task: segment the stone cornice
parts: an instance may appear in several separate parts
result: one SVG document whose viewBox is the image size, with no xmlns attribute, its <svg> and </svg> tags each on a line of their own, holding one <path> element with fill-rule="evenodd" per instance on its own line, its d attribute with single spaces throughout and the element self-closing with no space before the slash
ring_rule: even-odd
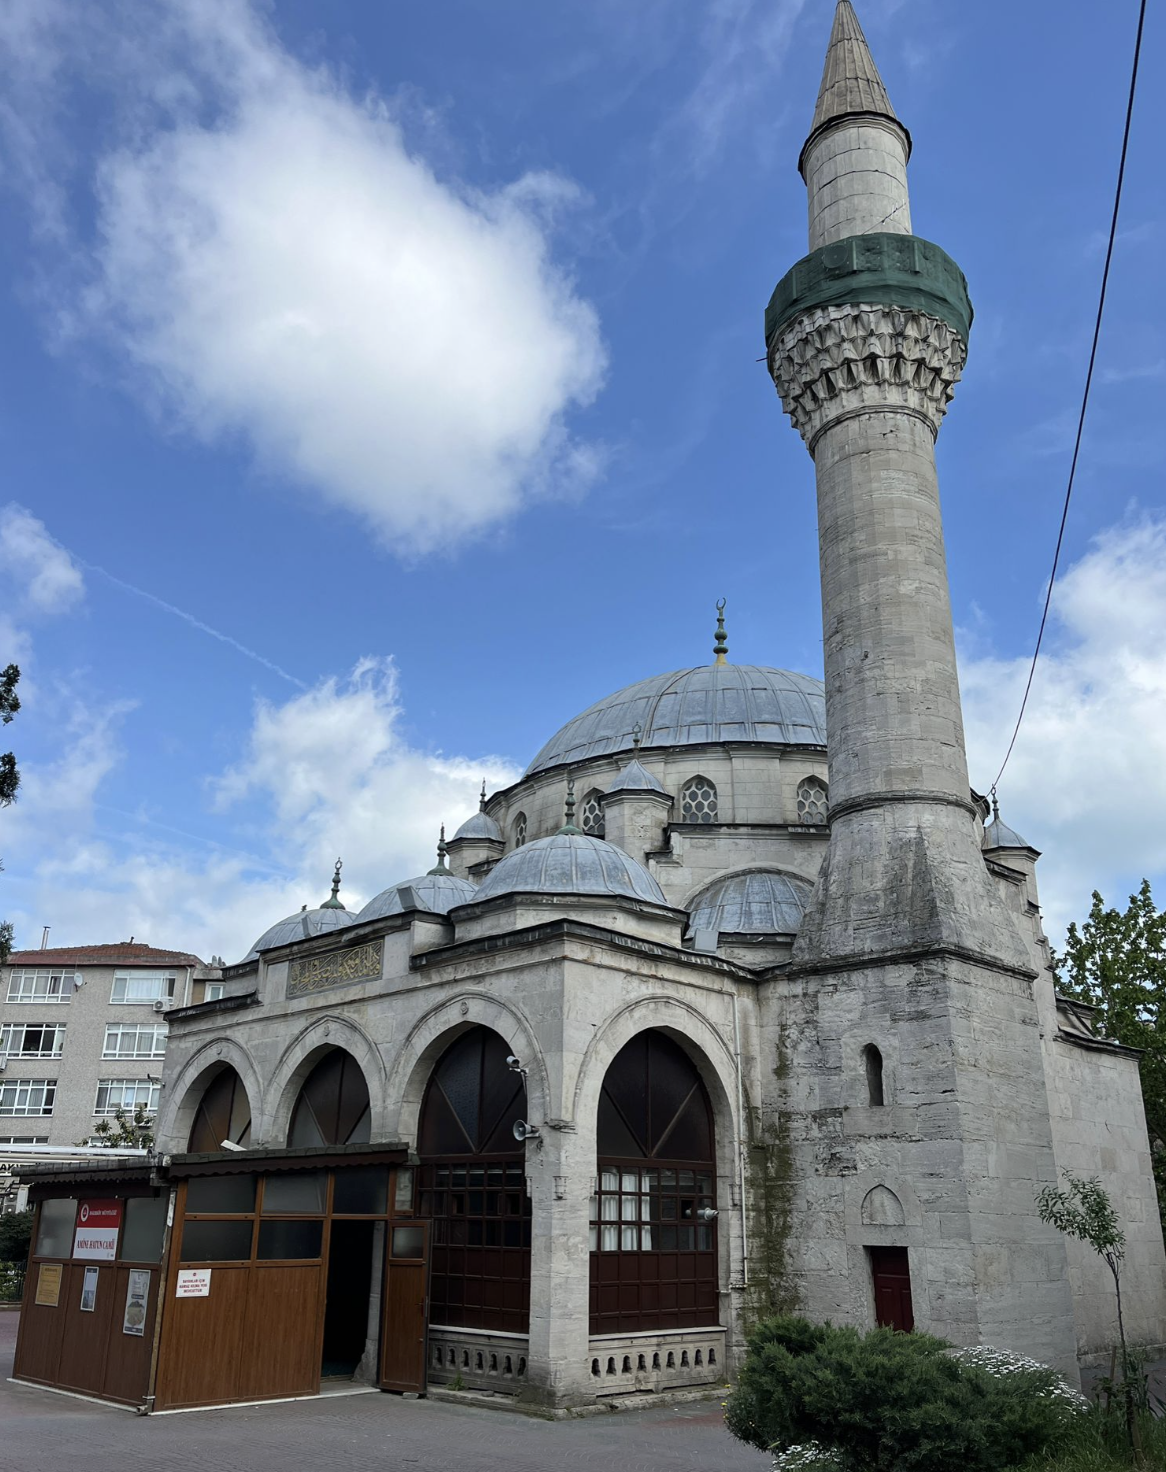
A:
<svg viewBox="0 0 1166 1472">
<path fill-rule="evenodd" d="M 921 311 L 868 303 L 816 307 L 791 322 L 774 340 L 769 366 L 784 408 L 812 452 L 824 429 L 855 415 L 884 411 L 913 414 L 923 420 L 936 436 L 966 359 L 966 345 L 948 323 Z"/>
<path fill-rule="evenodd" d="M 953 960 L 1029 982 L 1035 981 L 1039 974 L 1034 968 L 1015 966 L 996 957 L 965 947 L 936 944 L 929 945 L 897 947 L 882 951 L 825 958 L 819 961 L 807 962 L 792 961 L 782 973 L 786 977 L 818 976 L 857 970 L 877 969 L 894 965 L 911 965 L 932 960 Z"/>
</svg>

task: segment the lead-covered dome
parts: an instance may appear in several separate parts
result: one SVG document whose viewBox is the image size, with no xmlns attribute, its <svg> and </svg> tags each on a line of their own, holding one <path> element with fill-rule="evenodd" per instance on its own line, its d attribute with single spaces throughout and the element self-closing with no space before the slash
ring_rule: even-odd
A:
<svg viewBox="0 0 1166 1472">
<path fill-rule="evenodd" d="M 366 921 L 402 913 L 409 909 L 423 909 L 438 914 L 446 914 L 454 907 L 465 903 L 478 893 L 473 884 L 449 873 L 430 873 L 390 886 L 370 900 L 356 917 L 358 921 Z"/>
<path fill-rule="evenodd" d="M 724 934 L 794 934 L 800 926 L 811 891 L 810 881 L 778 871 L 764 870 L 729 875 L 710 886 L 693 901 L 688 930 L 690 936 L 699 931 L 712 931 Z"/>
<path fill-rule="evenodd" d="M 343 908 L 327 904 L 311 910 L 306 908 L 280 921 L 262 934 L 240 964 L 257 959 L 261 951 L 305 939 L 345 927 L 353 923 L 359 917 Z"/>
<path fill-rule="evenodd" d="M 668 903 L 656 880 L 647 869 L 614 845 L 583 834 L 563 832 L 525 844 L 501 860 L 473 894 L 477 901 L 514 893 L 573 895 L 599 895 L 643 900 L 663 905 Z"/>
<path fill-rule="evenodd" d="M 526 776 L 556 766 L 632 749 L 637 725 L 641 731 L 641 749 L 739 741 L 822 746 L 827 744 L 823 682 L 804 675 L 767 667 L 724 663 L 671 672 L 637 682 L 601 700 L 567 723 L 545 744 L 528 767 Z"/>
</svg>

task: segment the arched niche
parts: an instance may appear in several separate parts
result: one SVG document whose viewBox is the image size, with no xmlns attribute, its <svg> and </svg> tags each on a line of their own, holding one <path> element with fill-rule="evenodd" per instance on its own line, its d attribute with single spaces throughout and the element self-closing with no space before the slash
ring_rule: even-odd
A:
<svg viewBox="0 0 1166 1472">
<path fill-rule="evenodd" d="M 460 1033 L 438 1058 L 425 1089 L 418 1130 L 422 1214 L 432 1220 L 431 1321 L 449 1326 L 526 1334 L 529 1320 L 531 1219 L 525 1179 L 525 1150 L 512 1133 L 515 1122 L 526 1118 L 527 1099 L 523 1076 L 508 1067 L 509 1044 L 492 1029 L 478 1025 Z"/>
<path fill-rule="evenodd" d="M 900 1226 L 905 1224 L 905 1215 L 903 1206 L 898 1196 L 889 1188 L 880 1183 L 868 1191 L 861 1204 L 861 1221 L 864 1226 Z"/>
<path fill-rule="evenodd" d="M 369 1142 L 371 1135 L 370 1097 L 366 1078 L 355 1058 L 344 1049 L 331 1047 L 320 1057 L 304 1080 L 292 1110 L 288 1133 L 288 1145 L 292 1148 L 328 1146 Z"/>
<path fill-rule="evenodd" d="M 251 1106 L 247 1091 L 238 1073 L 229 1065 L 223 1065 L 210 1076 L 195 1108 L 187 1148 L 193 1153 L 213 1153 L 222 1150 L 225 1142 L 245 1148 L 251 1144 Z"/>
<path fill-rule="evenodd" d="M 625 1333 L 714 1325 L 717 1321 L 716 1149 L 713 1111 L 707 1089 L 694 1062 L 679 1044 L 662 1031 L 650 1029 L 636 1035 L 620 1049 L 606 1071 L 599 1095 L 596 1132 L 597 1186 L 590 1212 L 591 1283 L 590 1328 L 592 1334 Z"/>
</svg>

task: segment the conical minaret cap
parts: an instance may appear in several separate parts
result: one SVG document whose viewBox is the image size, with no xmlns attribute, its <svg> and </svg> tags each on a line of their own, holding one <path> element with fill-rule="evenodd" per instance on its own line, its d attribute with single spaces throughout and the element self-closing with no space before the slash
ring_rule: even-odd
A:
<svg viewBox="0 0 1166 1472">
<path fill-rule="evenodd" d="M 850 0 L 839 0 L 827 53 L 821 85 L 807 147 L 822 129 L 844 117 L 859 115 L 883 117 L 903 127 L 896 115 L 856 14 Z"/>
</svg>

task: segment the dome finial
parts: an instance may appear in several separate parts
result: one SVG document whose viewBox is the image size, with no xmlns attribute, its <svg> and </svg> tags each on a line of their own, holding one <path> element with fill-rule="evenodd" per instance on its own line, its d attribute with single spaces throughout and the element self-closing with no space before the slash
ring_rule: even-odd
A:
<svg viewBox="0 0 1166 1472">
<path fill-rule="evenodd" d="M 339 857 L 336 861 L 332 881 L 330 898 L 322 904 L 320 908 L 333 909 L 343 909 L 344 907 L 338 896 L 341 880 L 342 861 Z"/>
<path fill-rule="evenodd" d="M 434 868 L 428 871 L 428 875 L 442 875 L 451 873 L 446 864 L 447 846 L 445 836 L 445 828 L 443 823 L 440 829 L 440 835 L 437 847 L 438 862 Z"/>
<path fill-rule="evenodd" d="M 487 791 L 485 778 L 483 779 L 481 788 L 480 799 L 480 803 L 479 812 L 486 812 L 486 795 Z"/>
<path fill-rule="evenodd" d="M 716 604 L 718 617 L 717 622 L 716 640 L 714 648 L 715 660 L 715 665 L 727 665 L 727 637 L 724 624 L 724 612 L 726 605 L 726 600 L 722 597 Z"/>
<path fill-rule="evenodd" d="M 560 834 L 575 835 L 581 834 L 581 830 L 574 824 L 574 812 L 576 804 L 574 775 L 568 776 L 565 810 L 565 822 L 563 827 L 559 830 Z"/>
<path fill-rule="evenodd" d="M 994 785 L 990 793 L 993 818 L 994 822 L 999 822 L 1000 817 L 997 791 Z"/>
<path fill-rule="evenodd" d="M 633 749 L 637 754 L 640 747 L 642 739 L 642 727 L 638 721 L 633 727 L 632 738 Z"/>
</svg>

